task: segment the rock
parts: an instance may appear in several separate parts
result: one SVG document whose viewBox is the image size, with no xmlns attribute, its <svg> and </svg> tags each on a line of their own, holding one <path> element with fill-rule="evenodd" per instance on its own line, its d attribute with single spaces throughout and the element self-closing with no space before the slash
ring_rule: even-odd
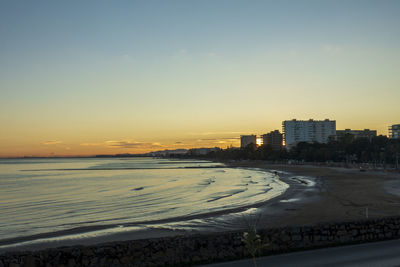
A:
<svg viewBox="0 0 400 267">
<path fill-rule="evenodd" d="M 319 235 L 314 235 L 314 241 L 321 241 L 321 236 Z"/>
<path fill-rule="evenodd" d="M 31 256 L 33 255 L 29 255 L 25 258 L 25 262 L 24 266 L 27 267 L 35 267 L 39 265 L 39 264 L 36 263 L 36 261 L 35 257 Z"/>
<path fill-rule="evenodd" d="M 302 240 L 302 236 L 300 235 L 292 235 L 292 240 L 295 241 L 301 241 Z"/>
<path fill-rule="evenodd" d="M 75 259 L 71 258 L 68 260 L 68 265 L 67 263 L 68 267 L 75 267 L 76 265 Z"/>
<path fill-rule="evenodd" d="M 90 261 L 90 266 L 98 266 L 98 258 L 97 257 L 93 257 Z"/>
<path fill-rule="evenodd" d="M 199 256 L 195 255 L 193 258 L 193 262 L 197 262 L 201 261 L 201 258 Z"/>
<path fill-rule="evenodd" d="M 86 256 L 90 256 L 88 257 L 93 256 L 94 256 L 94 255 L 93 251 L 89 248 L 85 248 L 82 250 L 82 254 Z"/>
<path fill-rule="evenodd" d="M 122 260 L 120 260 L 122 265 L 126 266 L 130 264 L 132 264 L 132 258 L 125 256 L 120 259 Z"/>
<path fill-rule="evenodd" d="M 337 232 L 336 235 L 341 236 L 343 236 L 347 234 L 348 233 L 344 230 L 341 230 Z"/>
<path fill-rule="evenodd" d="M 120 266 L 120 263 L 118 259 L 113 259 L 112 264 L 114 266 Z"/>
<path fill-rule="evenodd" d="M 108 259 L 104 257 L 100 259 L 100 266 L 106 266 L 107 260 Z"/>
<path fill-rule="evenodd" d="M 90 262 L 88 258 L 85 256 L 82 258 L 82 265 L 85 266 L 89 266 Z"/>
<path fill-rule="evenodd" d="M 281 240 L 282 242 L 286 242 L 290 241 L 290 237 L 286 234 L 285 234 L 281 236 Z"/>
<path fill-rule="evenodd" d="M 349 242 L 350 241 L 350 237 L 348 236 L 341 236 L 340 238 L 340 242 L 345 243 L 345 242 Z"/>
<path fill-rule="evenodd" d="M 300 229 L 301 228 L 295 227 L 292 229 L 292 233 L 297 234 L 299 234 L 301 232 Z"/>
</svg>

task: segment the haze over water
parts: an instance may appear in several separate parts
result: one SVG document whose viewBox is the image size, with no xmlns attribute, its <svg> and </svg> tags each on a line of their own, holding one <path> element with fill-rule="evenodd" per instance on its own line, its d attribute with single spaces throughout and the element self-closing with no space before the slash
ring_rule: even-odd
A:
<svg viewBox="0 0 400 267">
<path fill-rule="evenodd" d="M 134 226 L 142 229 L 156 223 L 161 224 L 180 222 L 195 218 L 204 218 L 216 212 L 224 214 L 233 213 L 242 207 L 250 207 L 255 204 L 266 201 L 283 193 L 288 186 L 271 173 L 263 171 L 233 168 L 226 168 L 222 164 L 203 161 L 142 158 L 129 158 L 95 159 L 0 159 L 0 236 L 2 240 L 31 236 L 36 234 L 51 233 L 55 236 L 61 235 L 53 232 L 74 229 L 74 233 L 82 234 L 99 229 L 113 229 L 118 232 Z"/>
</svg>

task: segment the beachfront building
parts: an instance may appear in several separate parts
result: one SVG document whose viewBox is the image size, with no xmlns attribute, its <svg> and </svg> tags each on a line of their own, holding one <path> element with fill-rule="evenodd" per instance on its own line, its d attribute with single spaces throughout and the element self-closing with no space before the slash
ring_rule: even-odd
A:
<svg viewBox="0 0 400 267">
<path fill-rule="evenodd" d="M 279 132 L 279 130 L 274 130 L 276 131 L 272 131 L 269 133 L 262 135 L 263 144 L 265 145 L 269 145 L 271 146 L 273 150 L 278 150 L 282 149 L 283 141 L 283 137 L 282 133 Z"/>
<path fill-rule="evenodd" d="M 389 137 L 392 139 L 400 139 L 400 124 L 395 124 L 397 125 L 393 125 L 389 127 Z"/>
<path fill-rule="evenodd" d="M 307 121 L 303 120 L 298 120 L 294 119 L 289 121 L 283 121 L 282 125 L 283 131 L 283 138 L 287 149 L 291 148 L 300 142 L 310 142 L 327 143 L 331 135 L 336 135 L 336 121 L 327 119 L 325 120 L 315 120 L 311 119 Z"/>
<path fill-rule="evenodd" d="M 257 143 L 257 139 L 256 135 L 241 135 L 240 139 L 241 141 L 241 148 L 243 148 L 249 145 L 249 144 L 253 144 L 256 145 Z"/>
<path fill-rule="evenodd" d="M 336 130 L 336 135 L 332 136 L 331 137 L 332 140 L 336 140 L 337 141 L 341 139 L 345 136 L 347 135 L 351 135 L 354 139 L 362 138 L 366 138 L 370 140 L 374 137 L 378 136 L 377 135 L 377 131 L 375 130 L 366 129 L 362 130 L 356 130 L 347 129 L 343 130 Z"/>
</svg>

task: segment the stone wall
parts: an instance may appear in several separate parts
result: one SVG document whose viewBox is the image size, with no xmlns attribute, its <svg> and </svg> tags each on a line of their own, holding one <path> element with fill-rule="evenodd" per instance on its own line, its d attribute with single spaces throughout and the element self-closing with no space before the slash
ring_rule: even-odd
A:
<svg viewBox="0 0 400 267">
<path fill-rule="evenodd" d="M 153 239 L 116 242 L 91 246 L 78 246 L 44 250 L 32 252 L 17 252 L 0 255 L 0 267 L 7 266 L 132 266 L 186 266 L 196 264 L 232 260 L 249 257 L 249 253 L 243 241 L 243 232 L 228 232 L 217 234 L 181 236 Z M 257 254 L 266 255 L 304 249 L 389 239 L 400 238 L 400 217 L 340 223 L 331 223 L 309 226 L 264 229 L 258 231 L 262 245 L 267 245 Z"/>
</svg>

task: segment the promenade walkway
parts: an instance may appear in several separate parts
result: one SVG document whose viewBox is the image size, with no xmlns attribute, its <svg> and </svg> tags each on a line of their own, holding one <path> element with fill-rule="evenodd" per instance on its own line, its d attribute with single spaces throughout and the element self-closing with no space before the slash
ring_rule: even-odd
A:
<svg viewBox="0 0 400 267">
<path fill-rule="evenodd" d="M 337 247 L 328 248 L 305 251 L 284 254 L 273 256 L 269 256 L 257 258 L 256 261 L 258 267 L 265 266 L 277 266 L 281 267 L 292 266 L 300 267 L 311 266 L 353 266 L 383 267 L 390 266 L 400 266 L 400 240 L 389 240 L 391 241 L 386 241 L 362 244 Z M 251 259 L 250 259 L 236 261 L 216 264 L 205 265 L 208 267 L 253 267 L 254 265 Z"/>
</svg>

